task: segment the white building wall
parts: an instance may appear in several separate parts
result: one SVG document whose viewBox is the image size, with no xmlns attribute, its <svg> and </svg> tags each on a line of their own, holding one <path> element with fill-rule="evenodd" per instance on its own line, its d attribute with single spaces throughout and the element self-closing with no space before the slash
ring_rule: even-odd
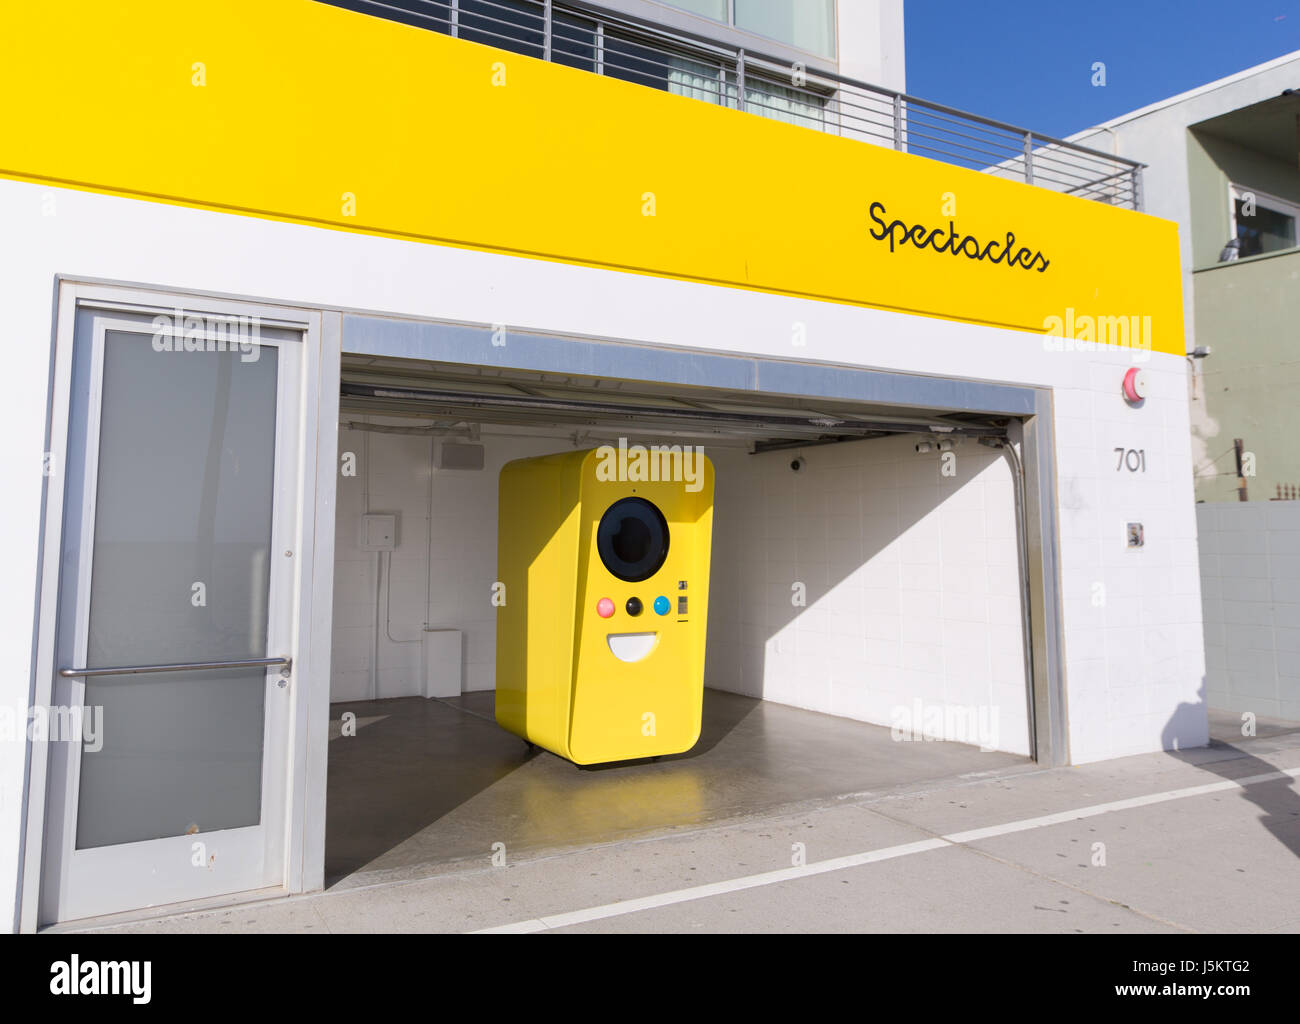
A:
<svg viewBox="0 0 1300 1024">
<path fill-rule="evenodd" d="M 1071 757 L 1079 763 L 1170 745 L 1169 723 L 1181 704 L 1195 700 L 1203 670 L 1184 358 L 1154 353 L 1148 365 L 1152 392 L 1142 409 L 1128 409 L 1118 394 L 1128 352 L 1051 353 L 1034 334 L 871 309 L 463 250 L 3 180 L 0 184 L 0 219 L 11 242 L 0 248 L 0 297 L 5 311 L 6 401 L 0 409 L 0 426 L 9 442 L 0 453 L 7 495 L 0 518 L 8 543 L 0 548 L 0 706 L 23 714 L 32 683 L 32 649 L 55 278 L 59 274 L 270 299 L 294 304 L 492 323 L 681 347 L 1047 386 L 1055 389 L 1059 447 L 1056 486 L 1062 509 L 1061 549 Z M 0 916 L 8 909 L 17 875 L 19 822 L 24 794 L 25 743 L 8 738 L 0 749 Z M 1147 474 L 1116 474 L 1111 446 L 1147 449 Z M 1123 523 L 1129 516 L 1146 522 L 1148 547 L 1134 557 L 1123 549 Z M 1204 713 L 1180 720 L 1184 747 L 1205 739 Z M 1105 616 L 1089 600 L 1097 581 L 1106 583 Z M 806 345 L 792 347 L 794 323 L 806 326 Z"/>
<path fill-rule="evenodd" d="M 1154 357 L 1149 373 L 1153 389 L 1143 408 L 1130 408 L 1112 388 L 1119 366 L 1098 358 L 1075 386 L 1055 391 L 1059 453 L 1061 551 L 1071 749 L 1076 763 L 1171 747 L 1175 738 L 1183 749 L 1208 743 L 1208 718 L 1198 693 L 1204 669 L 1198 575 L 1191 567 L 1197 556 L 1196 518 L 1190 471 L 1185 372 L 1180 357 Z M 1118 449 L 1145 451 L 1145 471 L 1117 467 Z M 1138 550 L 1125 547 L 1126 523 L 1142 522 L 1147 544 Z"/>
<path fill-rule="evenodd" d="M 838 0 L 839 73 L 847 77 L 901 92 L 906 92 L 904 16 L 904 0 Z"/>
<path fill-rule="evenodd" d="M 1250 712 L 1258 717 L 1300 721 L 1300 501 L 1204 503 L 1195 506 L 1199 526 L 1206 654 L 1205 696 L 1211 708 L 1240 713 Z"/>
</svg>

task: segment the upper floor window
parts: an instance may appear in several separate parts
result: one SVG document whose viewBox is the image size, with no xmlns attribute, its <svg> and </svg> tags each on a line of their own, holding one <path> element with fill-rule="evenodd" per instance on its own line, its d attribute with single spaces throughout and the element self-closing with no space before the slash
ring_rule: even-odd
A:
<svg viewBox="0 0 1300 1024">
<path fill-rule="evenodd" d="M 728 19 L 728 0 L 666 0 L 670 5 L 725 23 Z"/>
<path fill-rule="evenodd" d="M 734 0 L 736 27 L 827 57 L 835 57 L 835 0 Z"/>
<path fill-rule="evenodd" d="M 731 11 L 727 0 L 667 0 L 671 5 L 726 23 L 731 23 L 737 28 L 828 58 L 834 58 L 836 50 L 835 0 L 732 0 Z"/>
<path fill-rule="evenodd" d="M 1297 220 L 1300 216 L 1300 207 L 1296 204 L 1256 190 L 1234 184 L 1230 188 L 1233 236 L 1237 243 L 1238 257 L 1242 258 L 1295 247 L 1297 243 Z"/>
<path fill-rule="evenodd" d="M 542 0 L 326 0 L 333 4 L 539 58 L 549 55 L 553 62 L 681 95 L 737 108 L 806 127 L 829 130 L 831 92 L 781 82 L 778 70 L 753 68 L 746 73 L 743 99 L 739 96 L 736 60 L 623 23 L 613 24 L 553 4 L 548 40 L 546 3 Z M 686 0 L 680 5 L 705 10 L 715 0 Z M 725 21 L 727 0 L 720 3 Z M 744 8 L 735 0 L 738 12 Z"/>
<path fill-rule="evenodd" d="M 599 70 L 606 75 L 708 102 L 741 108 L 734 68 L 704 54 L 689 54 L 653 44 L 651 40 L 605 31 L 600 47 L 601 61 Z M 746 75 L 743 109 L 774 119 L 824 130 L 828 97 L 810 89 L 793 87 L 750 71 Z"/>
</svg>

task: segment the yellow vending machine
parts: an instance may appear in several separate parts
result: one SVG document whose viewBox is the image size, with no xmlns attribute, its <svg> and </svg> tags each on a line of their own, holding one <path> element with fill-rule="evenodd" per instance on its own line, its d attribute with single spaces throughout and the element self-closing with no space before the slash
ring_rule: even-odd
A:
<svg viewBox="0 0 1300 1024">
<path fill-rule="evenodd" d="M 714 483 L 712 464 L 699 448 L 626 446 L 620 445 L 513 461 L 502 468 L 499 484 L 498 576 L 496 682 L 496 719 L 503 728 L 582 766 L 685 752 L 698 741 L 701 725 Z"/>
</svg>

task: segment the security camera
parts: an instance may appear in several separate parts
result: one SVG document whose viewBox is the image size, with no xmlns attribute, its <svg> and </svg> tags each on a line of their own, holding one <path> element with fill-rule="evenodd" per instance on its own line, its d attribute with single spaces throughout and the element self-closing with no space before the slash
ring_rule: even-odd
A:
<svg viewBox="0 0 1300 1024">
<path fill-rule="evenodd" d="M 806 461 L 801 455 L 793 459 L 790 464 L 791 471 L 797 472 L 801 471 L 806 465 Z"/>
<path fill-rule="evenodd" d="M 930 452 L 934 449 L 933 443 L 929 441 L 922 441 L 915 444 L 915 449 L 918 454 L 926 454 Z"/>
</svg>

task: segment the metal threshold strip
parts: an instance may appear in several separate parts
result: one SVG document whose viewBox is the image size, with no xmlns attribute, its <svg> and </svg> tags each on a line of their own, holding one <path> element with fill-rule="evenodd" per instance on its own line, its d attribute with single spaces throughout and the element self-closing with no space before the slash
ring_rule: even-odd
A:
<svg viewBox="0 0 1300 1024">
<path fill-rule="evenodd" d="M 835 441 L 908 433 L 957 437 L 1006 437 L 1005 424 L 964 424 L 920 418 L 914 421 L 873 420 L 830 416 L 811 412 L 800 415 L 781 415 L 680 407 L 672 408 L 595 400 L 559 399 L 526 395 L 508 395 L 344 382 L 341 389 L 342 396 L 404 402 L 441 409 L 471 410 L 490 418 L 491 412 L 531 412 L 697 425 L 701 427 L 730 427 L 782 438 L 808 438 Z"/>
</svg>

